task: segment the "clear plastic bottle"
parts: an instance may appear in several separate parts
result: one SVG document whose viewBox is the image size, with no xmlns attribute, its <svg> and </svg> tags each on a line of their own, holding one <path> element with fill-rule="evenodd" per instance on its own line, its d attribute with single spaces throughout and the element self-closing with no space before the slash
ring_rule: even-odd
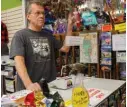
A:
<svg viewBox="0 0 127 107">
<path fill-rule="evenodd" d="M 88 107 L 89 101 L 89 96 L 87 91 L 86 88 L 85 88 L 83 83 L 84 75 L 80 73 L 78 73 L 75 78 L 74 85 L 74 87 L 72 91 L 72 107 Z"/>
</svg>

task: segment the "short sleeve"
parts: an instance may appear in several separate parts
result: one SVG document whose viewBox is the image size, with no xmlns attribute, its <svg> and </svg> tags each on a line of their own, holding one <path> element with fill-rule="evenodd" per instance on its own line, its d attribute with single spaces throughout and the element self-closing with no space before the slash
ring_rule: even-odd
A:
<svg viewBox="0 0 127 107">
<path fill-rule="evenodd" d="M 63 43 L 59 40 L 57 40 L 53 35 L 53 41 L 55 49 L 60 49 L 62 47 Z"/>
<path fill-rule="evenodd" d="M 21 33 L 17 32 L 16 32 L 12 40 L 10 50 L 10 59 L 14 59 L 15 56 L 24 56 L 25 52 L 25 51 L 24 47 L 25 49 L 24 44 L 23 38 Z"/>
</svg>

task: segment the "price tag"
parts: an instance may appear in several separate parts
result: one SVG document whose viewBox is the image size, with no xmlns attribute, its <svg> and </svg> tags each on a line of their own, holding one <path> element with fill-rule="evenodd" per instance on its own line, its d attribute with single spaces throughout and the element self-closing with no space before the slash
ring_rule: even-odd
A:
<svg viewBox="0 0 127 107">
<path fill-rule="evenodd" d="M 82 87 L 77 87 L 73 89 L 72 98 L 72 103 L 73 107 L 88 107 L 89 101 L 89 97 L 88 93 L 86 89 Z"/>
</svg>

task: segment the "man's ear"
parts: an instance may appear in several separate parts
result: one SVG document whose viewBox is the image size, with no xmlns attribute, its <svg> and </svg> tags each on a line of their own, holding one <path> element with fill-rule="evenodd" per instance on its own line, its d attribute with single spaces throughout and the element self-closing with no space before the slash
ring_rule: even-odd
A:
<svg viewBox="0 0 127 107">
<path fill-rule="evenodd" d="M 30 19 L 30 15 L 28 14 L 27 13 L 26 17 L 29 21 Z"/>
</svg>

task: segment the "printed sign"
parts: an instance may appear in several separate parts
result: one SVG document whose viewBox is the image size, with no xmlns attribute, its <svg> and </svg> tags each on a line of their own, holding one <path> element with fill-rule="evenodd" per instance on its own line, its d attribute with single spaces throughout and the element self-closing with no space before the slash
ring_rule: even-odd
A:
<svg viewBox="0 0 127 107">
<path fill-rule="evenodd" d="M 95 105 L 99 103 L 97 102 L 99 102 L 105 98 L 107 97 L 105 96 L 108 96 L 110 92 L 106 90 L 94 88 L 89 88 L 88 91 L 90 99 L 90 103 L 92 106 L 96 106 Z"/>
<path fill-rule="evenodd" d="M 126 31 L 126 23 L 123 23 L 119 24 L 115 24 L 115 30 L 122 31 Z"/>
<path fill-rule="evenodd" d="M 126 62 L 126 52 L 117 52 L 116 55 L 117 62 Z"/>
<path fill-rule="evenodd" d="M 81 32 L 80 37 L 84 37 L 83 44 L 80 45 L 80 62 L 83 63 L 98 63 L 98 47 L 97 49 L 98 46 L 97 35 L 96 31 L 95 33 L 86 33 L 84 34 L 82 33 Z"/>
<path fill-rule="evenodd" d="M 126 50 L 126 34 L 116 34 L 112 36 L 112 41 L 113 47 L 113 51 L 122 51 Z"/>
<path fill-rule="evenodd" d="M 83 37 L 75 36 L 66 36 L 65 41 L 65 45 L 68 46 L 78 46 L 82 44 L 83 42 Z"/>
<path fill-rule="evenodd" d="M 73 107 L 87 107 L 89 103 L 89 96 L 87 90 L 84 89 L 86 88 L 80 87 L 75 87 L 74 89 L 73 87 L 72 98 L 72 103 Z"/>
</svg>

